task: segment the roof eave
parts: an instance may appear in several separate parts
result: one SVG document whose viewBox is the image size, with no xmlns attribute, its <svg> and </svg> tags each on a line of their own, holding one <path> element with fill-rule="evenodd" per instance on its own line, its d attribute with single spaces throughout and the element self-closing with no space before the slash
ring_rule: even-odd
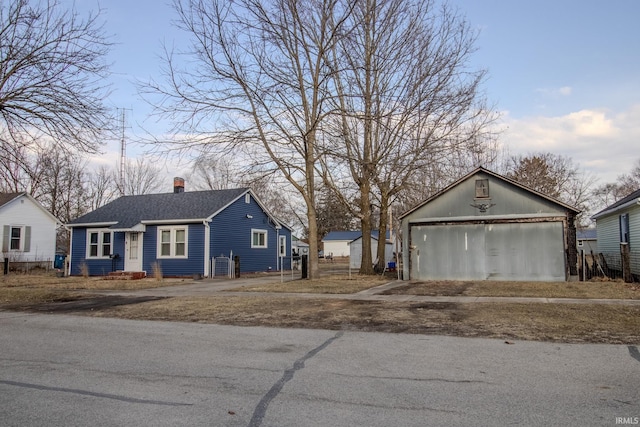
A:
<svg viewBox="0 0 640 427">
<path fill-rule="evenodd" d="M 614 208 L 606 209 L 593 215 L 593 216 L 590 218 L 598 220 L 597 219 L 631 207 L 634 205 L 640 205 L 640 198 L 638 198 L 630 201 L 621 205 L 617 206 Z"/>
<path fill-rule="evenodd" d="M 66 229 L 67 228 L 82 227 L 108 227 L 119 224 L 116 222 L 110 221 L 112 222 L 103 222 L 81 223 L 69 223 L 65 224 Z"/>
</svg>

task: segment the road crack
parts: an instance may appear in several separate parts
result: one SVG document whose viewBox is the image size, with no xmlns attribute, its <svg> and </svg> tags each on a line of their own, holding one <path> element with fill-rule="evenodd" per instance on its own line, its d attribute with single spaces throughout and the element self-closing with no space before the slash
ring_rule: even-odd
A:
<svg viewBox="0 0 640 427">
<path fill-rule="evenodd" d="M 271 401 L 277 397 L 286 383 L 290 381 L 294 376 L 295 372 L 304 368 L 305 362 L 313 357 L 330 345 L 335 340 L 343 336 L 344 331 L 340 331 L 334 336 L 330 338 L 320 345 L 310 351 L 301 358 L 295 361 L 292 368 L 285 370 L 282 377 L 276 382 L 260 401 L 256 407 L 248 427 L 259 427 L 262 423 L 264 417 Z"/>
</svg>

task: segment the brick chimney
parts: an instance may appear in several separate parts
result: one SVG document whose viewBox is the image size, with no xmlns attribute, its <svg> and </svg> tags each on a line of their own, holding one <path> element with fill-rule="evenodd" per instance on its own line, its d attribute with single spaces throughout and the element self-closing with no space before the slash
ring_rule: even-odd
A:
<svg viewBox="0 0 640 427">
<path fill-rule="evenodd" d="M 184 179 L 180 177 L 174 177 L 174 193 L 183 193 L 184 191 Z"/>
</svg>

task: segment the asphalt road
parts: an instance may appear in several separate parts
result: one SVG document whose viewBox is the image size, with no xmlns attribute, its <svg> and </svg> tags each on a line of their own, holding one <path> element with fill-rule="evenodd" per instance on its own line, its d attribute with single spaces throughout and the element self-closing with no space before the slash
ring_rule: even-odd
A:
<svg viewBox="0 0 640 427">
<path fill-rule="evenodd" d="M 637 346 L 588 344 L 578 345 L 431 336 L 336 331 L 242 327 L 0 312 L 0 426 L 441 426 L 539 426 L 635 424 L 640 416 L 640 352 Z"/>
</svg>

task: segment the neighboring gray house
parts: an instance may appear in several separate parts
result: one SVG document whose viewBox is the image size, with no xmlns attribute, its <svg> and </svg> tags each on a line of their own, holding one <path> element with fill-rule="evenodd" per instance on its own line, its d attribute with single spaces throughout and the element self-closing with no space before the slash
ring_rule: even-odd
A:
<svg viewBox="0 0 640 427">
<path fill-rule="evenodd" d="M 402 215 L 403 255 L 403 276 L 405 280 L 503 280 L 526 281 L 563 281 L 577 275 L 577 263 L 575 217 L 580 212 L 575 208 L 542 194 L 514 181 L 483 168 L 478 168 L 432 197 Z"/>
<path fill-rule="evenodd" d="M 583 251 L 589 255 L 593 252 L 594 254 L 597 253 L 597 230 L 593 228 L 589 228 L 585 229 L 581 229 L 577 230 L 577 249 L 579 254 Z"/>
<path fill-rule="evenodd" d="M 621 251 L 625 245 L 630 255 L 631 274 L 640 275 L 640 189 L 631 194 L 595 214 L 592 218 L 596 220 L 597 239 L 597 253 L 602 253 L 606 260 L 609 268 L 621 268 Z"/>
</svg>

